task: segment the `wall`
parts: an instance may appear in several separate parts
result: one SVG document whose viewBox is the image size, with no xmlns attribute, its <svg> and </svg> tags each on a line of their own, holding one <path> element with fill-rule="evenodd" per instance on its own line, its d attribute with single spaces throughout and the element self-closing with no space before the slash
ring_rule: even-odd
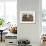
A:
<svg viewBox="0 0 46 46">
<path fill-rule="evenodd" d="M 18 8 L 16 9 L 18 10 L 17 12 L 17 16 L 18 22 L 17 20 L 18 26 L 18 39 L 29 39 L 33 46 L 40 46 L 40 40 L 41 28 L 41 8 L 42 4 L 41 6 L 42 3 L 41 2 L 43 1 L 39 0 L 18 0 L 17 5 Z M 36 21 L 34 24 L 30 24 L 20 23 L 20 11 L 21 11 L 24 10 L 35 11 Z"/>
</svg>

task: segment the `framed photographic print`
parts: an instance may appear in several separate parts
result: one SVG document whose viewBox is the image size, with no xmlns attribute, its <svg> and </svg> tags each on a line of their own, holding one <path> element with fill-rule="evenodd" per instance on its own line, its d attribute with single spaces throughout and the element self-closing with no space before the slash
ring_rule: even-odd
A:
<svg viewBox="0 0 46 46">
<path fill-rule="evenodd" d="M 35 23 L 35 11 L 20 11 L 20 23 Z"/>
</svg>

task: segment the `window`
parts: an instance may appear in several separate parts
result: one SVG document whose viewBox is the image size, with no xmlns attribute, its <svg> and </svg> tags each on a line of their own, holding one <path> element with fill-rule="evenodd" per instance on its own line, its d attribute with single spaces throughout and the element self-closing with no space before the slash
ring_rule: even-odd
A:
<svg viewBox="0 0 46 46">
<path fill-rule="evenodd" d="M 3 17 L 5 19 L 6 23 L 9 22 L 13 23 L 11 24 L 16 24 L 17 27 L 17 0 L 12 1 L 10 0 L 11 1 L 6 0 L 4 1 L 0 1 L 0 17 Z"/>
<path fill-rule="evenodd" d="M 42 23 L 43 25 L 46 24 L 46 0 L 42 0 Z"/>
<path fill-rule="evenodd" d="M 6 1 L 5 8 L 6 6 L 6 13 L 7 21 L 9 21 L 9 22 L 17 24 L 17 2 L 15 1 Z"/>
<path fill-rule="evenodd" d="M 42 30 L 45 34 L 46 30 L 46 0 L 42 0 Z"/>
<path fill-rule="evenodd" d="M 4 2 L 1 2 L 0 0 L 0 17 L 3 16 L 4 16 Z"/>
</svg>

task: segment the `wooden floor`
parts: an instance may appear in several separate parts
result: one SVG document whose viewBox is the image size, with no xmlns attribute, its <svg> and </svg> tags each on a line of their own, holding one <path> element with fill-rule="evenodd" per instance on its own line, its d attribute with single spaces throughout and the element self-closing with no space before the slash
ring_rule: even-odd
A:
<svg viewBox="0 0 46 46">
<path fill-rule="evenodd" d="M 5 41 L 3 41 L 1 42 L 0 40 L 0 46 L 5 46 Z M 39 46 L 46 46 L 46 43 L 43 44 Z M 40 45 L 34 44 L 32 45 L 34 46 L 38 46 Z"/>
<path fill-rule="evenodd" d="M 3 41 L 2 43 L 0 40 L 0 46 L 5 46 L 5 42 Z"/>
</svg>

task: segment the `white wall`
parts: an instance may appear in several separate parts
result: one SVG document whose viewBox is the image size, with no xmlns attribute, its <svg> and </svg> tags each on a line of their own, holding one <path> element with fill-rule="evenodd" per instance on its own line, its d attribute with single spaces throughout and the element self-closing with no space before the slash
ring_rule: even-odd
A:
<svg viewBox="0 0 46 46">
<path fill-rule="evenodd" d="M 17 4 L 18 2 L 17 7 L 18 7 L 17 10 L 18 10 L 17 15 L 18 18 L 16 19 L 18 20 L 17 22 L 18 24 L 17 23 L 18 27 L 18 39 L 29 39 L 33 46 L 40 46 L 40 40 L 41 28 L 41 10 L 42 4 L 41 6 L 42 2 L 41 4 L 42 0 L 18 0 Z M 31 11 L 35 11 L 36 21 L 34 24 L 30 24 L 20 23 L 20 11 L 22 11 L 22 10 L 26 11 L 25 10 Z"/>
</svg>

